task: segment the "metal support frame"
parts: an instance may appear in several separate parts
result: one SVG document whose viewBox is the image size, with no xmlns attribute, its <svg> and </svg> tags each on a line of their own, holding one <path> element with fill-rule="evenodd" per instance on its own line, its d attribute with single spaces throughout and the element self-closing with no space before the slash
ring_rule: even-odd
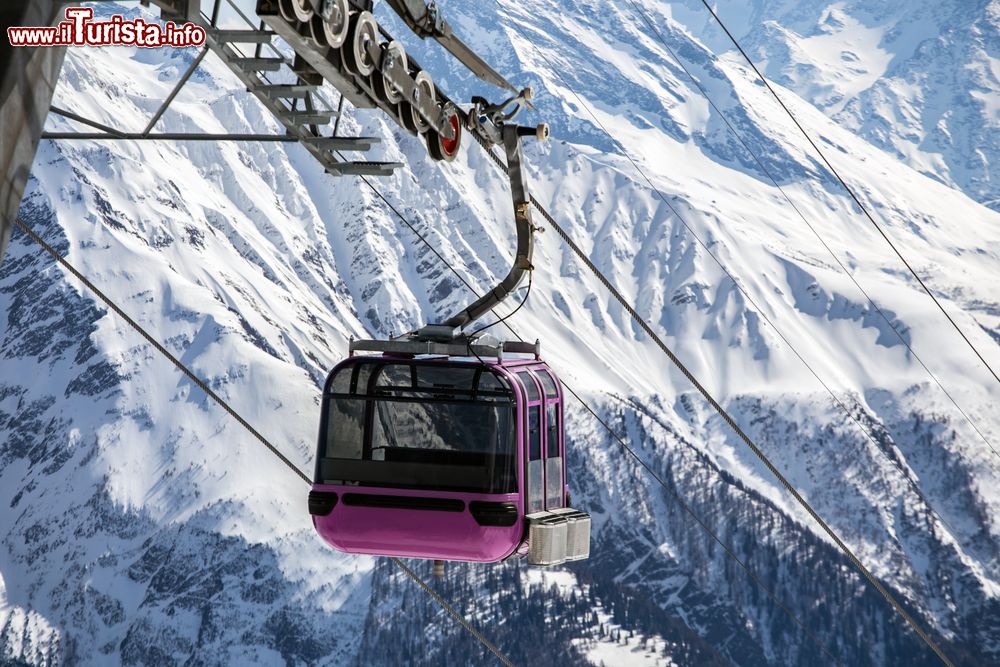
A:
<svg viewBox="0 0 1000 667">
<path fill-rule="evenodd" d="M 8 44 L 5 35 L 0 40 L 0 262 L 17 215 L 65 53 L 65 47 L 14 47 Z M 34 0 L 30 2 L 11 2 L 4 0 L 0 5 L 0 23 L 6 26 L 19 25 L 53 25 L 61 11 L 63 3 L 58 0 Z"/>
<path fill-rule="evenodd" d="M 276 0 L 258 0 L 257 13 L 266 25 L 291 46 L 295 53 L 304 59 L 342 94 L 346 96 L 355 108 L 375 108 L 373 100 L 349 77 L 344 74 L 338 50 L 327 49 L 327 53 L 321 53 L 309 40 L 306 36 L 300 33 L 280 16 Z"/>
<path fill-rule="evenodd" d="M 101 133 L 97 136 L 123 137 L 126 133 L 88 118 L 83 117 L 77 114 L 53 105 L 49 107 L 49 111 L 58 115 L 96 129 L 101 130 Z M 42 133 L 44 138 L 46 133 Z"/>
<path fill-rule="evenodd" d="M 208 47 L 203 47 L 196 58 L 191 63 L 174 88 L 161 105 L 150 120 L 142 134 L 147 136 L 160 119 L 167 109 L 198 67 L 208 52 Z"/>
<path fill-rule="evenodd" d="M 181 18 L 201 24 L 206 30 L 207 37 L 205 45 L 152 116 L 142 132 L 126 132 L 55 106 L 49 107 L 49 111 L 93 128 L 100 132 L 40 132 L 45 116 L 42 112 L 35 141 L 41 138 L 52 140 L 147 141 L 228 141 L 300 143 L 333 175 L 390 175 L 400 163 L 353 161 L 334 157 L 334 151 L 366 152 L 382 140 L 375 137 L 337 137 L 336 133 L 343 108 L 343 96 L 336 110 L 315 109 L 311 96 L 323 80 L 313 71 L 311 76 L 318 80 L 308 84 L 302 77 L 310 78 L 310 72 L 297 72 L 300 84 L 277 84 L 270 81 L 258 71 L 254 71 L 250 61 L 274 61 L 280 66 L 290 65 L 271 42 L 276 33 L 266 30 L 262 20 L 257 28 L 233 0 L 225 0 L 248 25 L 247 30 L 217 29 L 223 0 L 215 0 L 211 8 L 211 17 L 200 12 L 200 0 L 139 0 L 146 4 L 150 2 L 160 8 L 163 18 Z M 216 52 L 259 101 L 284 125 L 287 133 L 283 135 L 264 134 L 152 132 L 210 50 Z M 317 123 L 325 123 L 335 117 L 338 122 L 333 136 L 321 136 Z M 246 58 L 234 43 L 255 43 L 254 58 Z M 266 45 L 280 58 L 260 58 L 261 48 Z M 296 110 L 296 98 L 306 98 L 305 111 Z M 4 228 L 0 226 L 0 246 L 2 246 Z M 293 100 L 291 107 L 284 106 L 283 100 Z M 301 65 L 310 68 L 303 60 Z"/>
<path fill-rule="evenodd" d="M 355 352 L 377 352 L 415 356 L 424 355 L 459 357 L 491 357 L 502 360 L 505 353 L 534 355 L 536 359 L 540 357 L 540 342 L 505 341 L 501 342 L 489 335 L 485 335 L 475 340 L 467 340 L 452 342 L 445 342 L 429 340 L 424 341 L 407 338 L 401 338 L 390 340 L 350 340 L 349 353 L 352 357 Z"/>
<path fill-rule="evenodd" d="M 449 23 L 441 17 L 435 2 L 427 6 L 423 0 L 385 0 L 387 4 L 399 15 L 410 29 L 421 38 L 432 37 L 443 47 L 479 78 L 486 82 L 511 91 L 516 90 L 504 77 L 497 72 L 467 45 L 454 34 Z"/>
<path fill-rule="evenodd" d="M 494 308 L 509 296 L 518 287 L 526 272 L 532 270 L 533 234 L 536 229 L 531 219 L 530 195 L 525 171 L 523 165 L 522 136 L 535 136 L 537 128 L 506 124 L 500 130 L 506 152 L 517 238 L 516 252 L 510 271 L 500 283 L 460 312 L 443 323 L 427 325 L 417 331 L 416 335 L 419 340 L 455 340 L 461 336 L 464 328 Z"/>
<path fill-rule="evenodd" d="M 310 143 L 331 150 L 360 151 L 367 150 L 381 139 L 371 137 L 318 137 L 315 141 L 305 140 L 289 135 L 266 134 L 210 133 L 121 133 L 43 132 L 40 138 L 52 140 L 159 141 L 263 142 L 268 143 Z"/>
</svg>

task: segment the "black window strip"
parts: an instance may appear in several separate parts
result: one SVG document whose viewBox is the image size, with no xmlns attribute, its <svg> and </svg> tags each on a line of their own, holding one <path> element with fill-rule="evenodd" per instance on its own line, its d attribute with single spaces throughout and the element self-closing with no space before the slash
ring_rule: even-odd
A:
<svg viewBox="0 0 1000 667">
<path fill-rule="evenodd" d="M 378 494 L 368 494 L 348 493 L 343 495 L 342 499 L 343 505 L 397 509 L 405 509 L 456 512 L 463 512 L 466 504 L 460 499 L 405 496 Z"/>
</svg>

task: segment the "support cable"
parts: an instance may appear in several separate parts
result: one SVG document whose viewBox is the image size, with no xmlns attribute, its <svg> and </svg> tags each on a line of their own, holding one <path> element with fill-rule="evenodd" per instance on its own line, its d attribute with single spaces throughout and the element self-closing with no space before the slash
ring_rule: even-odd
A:
<svg viewBox="0 0 1000 667">
<path fill-rule="evenodd" d="M 396 557 L 389 558 L 409 577 L 440 604 L 451 616 L 476 638 L 507 667 L 514 667 L 514 663 L 509 659 L 478 630 L 473 626 L 412 570 Z"/>
<path fill-rule="evenodd" d="M 170 360 L 211 397 L 216 402 L 223 407 L 246 428 L 252 433 L 301 478 L 308 483 L 310 479 L 257 432 L 218 396 L 213 392 L 161 345 L 145 332 L 137 323 L 132 320 L 91 283 L 80 274 L 39 237 L 32 232 L 19 218 L 17 221 L 28 234 L 54 256 L 68 270 L 82 282 L 90 288 L 118 314 L 122 317 L 149 342 Z M 799 627 L 803 629 L 820 647 L 824 652 L 836 661 L 826 648 L 819 641 L 763 584 L 730 549 L 726 548 L 726 552 L 750 575 L 785 612 L 789 614 Z M 434 594 L 435 598 L 447 609 L 452 616 L 458 620 L 498 657 L 506 664 L 512 664 L 498 650 L 468 624 L 438 596 Z M 613 432 L 610 428 L 587 404 L 583 405 L 609 430 L 634 458 L 656 477 L 660 484 L 667 488 L 664 481 L 626 444 L 622 438 Z M 427 243 L 426 239 L 409 224 L 367 179 L 362 178 L 376 193 L 411 229 L 423 241 Z M 548 219 L 553 223 L 567 242 L 569 239 L 561 229 L 533 197 L 532 204 Z M 726 547 L 713 532 L 702 521 L 698 521 L 721 546 Z M 411 578 L 416 576 L 397 559 L 393 559 Z M 685 510 L 697 520 L 697 516 L 682 502 Z M 421 586 L 433 594 L 432 590 L 425 584 L 416 579 Z M 580 401 L 579 396 L 570 388 L 571 393 Z M 443 260 L 440 254 L 432 248 L 436 255 Z M 621 300 L 621 296 L 615 292 L 616 296 Z M 491 151 L 487 151 L 497 160 Z M 216 2 L 216 12 L 219 6 Z M 510 328 L 505 321 L 504 325 Z M 604 283 L 610 287 L 610 283 Z M 636 316 L 633 310 L 632 315 Z"/>
<path fill-rule="evenodd" d="M 927 645 L 949 667 L 954 665 L 923 628 L 902 606 L 888 590 L 864 565 L 840 537 L 820 516 L 737 423 L 654 331 L 561 226 L 532 195 L 531 204 L 556 230 L 570 248 L 673 364 L 688 380 L 734 432 L 831 539 L 864 577 L 886 600 Z M 636 162 L 602 124 L 591 110 L 592 115 L 604 131 L 619 147 L 625 155 L 680 221 L 694 234 L 691 229 L 677 211 L 651 182 Z M 502 169 L 506 168 L 501 159 L 480 141 L 487 153 Z M 535 50 L 543 57 L 557 76 L 561 75 L 544 53 L 536 45 Z M 578 93 L 573 92 L 580 103 L 589 109 Z M 737 286 L 737 280 L 716 260 Z M 500 2 L 496 0 L 498 6 L 502 9 Z"/>
<path fill-rule="evenodd" d="M 84 276 L 55 249 L 30 228 L 20 217 L 16 217 L 15 222 L 32 240 L 40 246 L 109 308 L 200 389 L 214 402 L 221 407 L 257 440 L 262 444 L 298 477 L 308 485 L 312 485 L 312 480 L 297 466 L 248 422 L 220 396 L 182 362 L 147 332 L 144 328 L 128 315 L 109 297 L 92 282 Z M 513 663 L 494 645 L 414 572 L 399 559 L 392 556 L 390 559 L 415 583 L 434 598 L 448 614 L 465 628 L 507 667 L 514 667 Z"/>
<path fill-rule="evenodd" d="M 643 19 L 669 54 L 697 88 L 726 125 L 732 134 L 752 157 L 758 166 L 824 247 L 843 272 L 854 284 L 870 305 L 894 332 L 901 343 L 917 361 L 996 456 L 1000 456 L 991 443 L 909 344 L 896 326 L 886 315 L 833 251 L 830 246 L 781 186 L 763 161 L 720 108 L 670 45 L 646 12 L 636 0 L 628 0 L 634 9 Z M 900 473 L 913 491 L 933 514 L 956 536 L 957 532 L 944 517 L 940 515 L 899 462 L 892 460 L 888 453 L 879 446 L 870 430 L 865 428 L 845 404 L 820 377 L 791 344 L 780 330 L 761 311 L 762 315 L 813 375 L 823 386 L 847 416 Z"/>
<path fill-rule="evenodd" d="M 808 142 L 820 157 L 831 173 L 836 178 L 869 221 L 875 228 L 927 294 L 998 383 L 1000 385 L 1000 377 L 966 335 L 896 246 L 857 195 L 831 163 L 824 153 L 788 107 L 712 7 L 707 0 L 700 0 L 762 82 Z"/>
<path fill-rule="evenodd" d="M 311 479 L 247 422 L 204 382 L 122 310 L 101 290 L 83 275 L 18 217 L 16 222 L 28 236 L 54 258 L 62 266 L 82 283 L 216 403 L 222 407 L 299 477 L 311 485 Z M 749 567 L 680 497 L 677 491 L 669 486 L 582 398 L 574 389 L 564 383 L 567 389 L 581 404 L 636 461 L 653 476 L 660 485 L 678 500 L 684 510 L 737 564 L 747 575 L 835 664 L 842 664 L 829 650 Z M 379 198 L 468 289 L 478 296 L 478 292 L 430 242 L 366 177 L 360 176 L 362 180 Z M 434 593 L 435 599 L 455 618 L 508 667 L 513 664 L 498 649 L 469 624 L 444 600 Z M 391 559 L 425 591 L 431 588 L 396 558 Z M 504 320 L 503 325 L 514 335 L 521 338 Z M 540 205 L 533 201 L 536 208 Z"/>
<path fill-rule="evenodd" d="M 678 492 L 666 483 L 604 419 L 570 386 L 563 381 L 563 385 L 576 399 L 605 429 L 620 445 L 633 458 L 669 493 L 677 499 L 681 506 L 712 539 L 721 546 L 724 550 L 762 591 L 781 608 L 788 617 L 836 664 L 842 664 L 829 650 L 785 604 L 777 597 L 745 562 L 738 557 L 733 549 L 724 542 L 694 511 L 680 496 Z M 471 284 L 403 214 L 363 175 L 361 179 L 379 198 L 456 277 L 469 290 L 479 298 L 480 294 Z M 580 252 L 572 241 L 537 201 L 532 196 L 532 205 L 545 217 L 549 220 L 571 246 Z M 488 155 L 505 171 L 507 167 L 500 158 L 493 153 L 485 143 L 474 134 Z M 509 332 L 521 341 L 525 340 L 505 321 L 509 315 L 501 320 Z"/>
<path fill-rule="evenodd" d="M 616 300 L 697 390 L 733 431 L 739 437 L 831 539 L 864 577 L 886 600 L 927 645 L 950 667 L 954 665 L 920 625 L 900 604 L 895 598 L 863 564 L 839 536 L 818 514 L 806 500 L 774 465 L 763 452 L 679 359 L 593 263 L 559 224 L 533 197 L 531 202 L 539 212 L 556 230 L 566 243 Z"/>
<path fill-rule="evenodd" d="M 144 136 L 149 135 L 152 130 L 165 112 L 193 74 L 209 51 L 209 47 L 206 44 L 200 51 L 190 64 L 187 69 L 175 85 L 171 92 L 162 103 L 148 123 L 142 133 Z"/>
</svg>

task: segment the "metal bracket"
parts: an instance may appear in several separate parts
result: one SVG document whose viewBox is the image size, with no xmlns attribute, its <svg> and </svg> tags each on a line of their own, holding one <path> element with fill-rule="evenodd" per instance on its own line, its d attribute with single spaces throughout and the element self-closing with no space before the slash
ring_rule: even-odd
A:
<svg viewBox="0 0 1000 667">
<path fill-rule="evenodd" d="M 417 335 L 411 334 L 405 337 L 389 340 L 356 340 L 352 338 L 349 343 L 349 356 L 353 356 L 355 352 L 377 352 L 413 356 L 427 355 L 455 357 L 491 357 L 502 361 L 504 353 L 521 354 L 530 354 L 540 358 L 540 344 L 537 340 L 533 343 L 517 341 L 507 341 L 501 342 L 492 336 L 486 335 L 470 339 L 464 337 L 448 342 L 433 340 L 423 340 Z"/>
<path fill-rule="evenodd" d="M 386 0 L 387 4 L 399 15 L 411 30 L 421 38 L 432 37 L 481 80 L 509 90 L 516 90 L 503 76 L 498 73 L 466 44 L 455 35 L 450 25 L 441 15 L 436 3 L 432 0 L 428 6 L 423 0 Z"/>
<path fill-rule="evenodd" d="M 523 167 L 522 137 L 536 133 L 534 129 L 507 123 L 499 128 L 507 154 L 507 161 L 517 237 L 516 253 L 509 273 L 499 284 L 459 313 L 440 324 L 427 325 L 418 331 L 418 336 L 426 340 L 451 341 L 460 337 L 463 329 L 498 305 L 518 287 L 526 272 L 532 270 L 533 236 L 535 229 L 531 216 L 530 201 L 526 172 Z"/>
<path fill-rule="evenodd" d="M 378 63 L 377 71 L 389 81 L 402 95 L 407 102 L 415 107 L 424 118 L 439 134 L 448 139 L 454 139 L 454 130 L 448 122 L 446 114 L 442 113 L 442 108 L 432 102 L 425 96 L 416 95 L 418 89 L 413 78 L 400 59 L 387 57 L 387 52 L 380 43 L 371 42 L 368 46 L 368 53 L 374 63 Z M 373 95 L 373 99 L 379 100 L 377 96 Z"/>
</svg>

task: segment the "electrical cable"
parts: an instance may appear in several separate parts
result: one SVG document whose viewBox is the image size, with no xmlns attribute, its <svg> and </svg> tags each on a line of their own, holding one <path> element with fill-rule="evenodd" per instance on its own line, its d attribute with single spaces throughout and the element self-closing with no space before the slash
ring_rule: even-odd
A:
<svg viewBox="0 0 1000 667">
<path fill-rule="evenodd" d="M 235 417 L 247 428 L 262 442 L 267 445 L 269 449 L 285 462 L 289 467 L 296 471 L 298 475 L 308 482 L 311 480 L 306 476 L 299 470 L 286 458 L 275 448 L 269 443 L 258 433 L 252 429 L 249 424 L 244 421 L 237 413 L 230 408 L 225 403 L 221 398 L 216 395 L 203 383 L 198 382 L 194 376 L 190 371 L 186 371 L 186 374 L 194 380 L 204 389 L 205 389 L 207 394 L 211 397 L 218 403 L 223 406 Z M 135 328 L 139 331 L 144 334 L 148 341 L 156 347 L 170 359 L 180 368 L 182 367 L 179 361 L 175 358 L 164 348 L 158 344 L 141 329 L 135 322 L 131 320 L 119 309 L 115 306 L 109 301 L 105 301 L 109 303 L 109 307 L 111 307 L 121 316 L 125 317 L 128 322 Z M 77 276 L 77 278 L 84 282 L 94 289 L 96 294 L 97 292 L 99 296 L 103 297 L 103 294 L 99 293 L 94 286 L 87 281 L 82 276 L 69 266 L 67 262 L 58 256 L 58 253 L 55 253 L 55 255 L 60 261 L 65 266 L 70 269 L 72 273 Z M 399 215 L 399 212 L 395 210 L 395 208 L 383 197 L 379 191 L 372 186 L 370 182 L 367 181 L 367 179 L 363 179 L 379 196 L 385 203 L 389 205 L 389 207 L 393 209 L 401 219 L 408 223 L 403 216 Z M 546 216 L 556 227 L 558 231 L 559 230 L 561 235 L 565 238 L 563 239 L 572 242 L 568 238 L 563 231 L 547 213 L 542 208 L 541 211 L 545 217 Z M 479 639 L 484 642 L 484 646 L 485 644 L 489 649 L 491 645 L 481 636 L 477 633 L 469 626 L 463 622 L 467 629 L 468 629 L 478 636 Z M 22 221 L 18 220 L 28 233 L 34 237 L 36 241 L 44 244 L 44 242 L 30 231 Z M 524 299 L 521 304 L 511 313 L 506 316 L 506 317 L 501 319 L 500 321 L 505 323 L 508 328 L 511 328 L 506 324 L 506 320 L 508 318 L 520 309 L 520 308 L 524 303 Z M 626 446 L 626 449 L 643 464 L 646 468 L 652 472 L 636 454 L 631 449 Z M 459 617 L 456 612 L 446 606 L 451 614 L 457 619 L 461 621 L 464 620 Z M 407 225 L 411 227 L 411 230 L 415 232 L 419 238 L 426 243 L 426 241 L 411 225 Z M 602 279 L 609 288 L 613 290 L 609 283 L 605 280 L 601 274 L 597 276 Z M 496 650 L 492 651 L 499 657 L 503 660 L 505 660 L 505 664 L 509 664 L 509 661 L 506 661 Z M 541 208 L 537 201 L 532 198 L 532 204 L 537 208 Z M 404 568 L 406 570 L 412 575 L 412 571 L 408 571 L 408 568 L 406 568 L 401 563 L 397 561 L 397 564 Z M 600 421 L 604 423 L 592 410 L 590 410 L 592 414 Z M 621 302 L 622 298 L 617 292 L 613 292 Z M 426 585 L 421 583 L 422 587 L 425 587 L 426 590 L 433 593 Z M 795 619 L 799 626 L 805 630 L 805 626 L 800 623 Z M 435 254 L 441 259 L 441 255 L 434 249 Z M 776 601 L 778 600 L 768 591 L 769 595 Z M 624 445 L 624 441 L 619 437 L 619 441 Z M 446 603 L 438 598 L 441 603 L 446 605 Z M 623 301 L 623 303 L 628 310 L 629 307 Z M 784 609 L 788 612 L 787 608 L 781 605 L 783 609 Z M 54 249 L 49 248 L 50 251 L 54 253 Z M 631 311 L 634 317 L 636 316 L 635 312 Z M 735 554 L 732 554 L 732 552 L 728 552 L 734 557 L 735 559 Z M 610 426 L 609 428 L 605 423 L 605 427 L 610 430 Z M 530 292 L 530 279 L 529 281 L 529 294 Z M 686 371 L 687 369 L 681 368 L 682 371 Z M 584 405 L 589 411 L 589 406 Z M 645 323 L 640 321 L 640 325 Z M 662 480 L 659 480 L 661 484 L 663 484 Z M 736 558 L 737 562 L 740 562 L 738 558 Z M 576 396 L 575 392 L 570 392 L 572 393 Z M 703 523 L 702 526 L 707 528 Z M 488 151 L 492 155 L 492 151 Z M 526 294 L 525 300 L 528 298 Z M 734 424 L 730 424 L 737 428 Z M 718 537 L 714 538 L 718 541 Z M 821 644 L 821 648 L 825 649 Z M 693 377 L 690 378 L 694 381 Z M 596 268 L 595 266 L 591 268 Z M 667 350 L 667 351 L 669 355 L 669 351 Z M 580 398 L 577 396 L 578 400 Z M 758 453 L 759 457 L 761 455 Z M 654 474 L 654 476 L 659 477 Z M 829 652 L 826 653 L 829 655 Z M 496 159 L 494 155 L 494 159 Z M 758 583 L 760 583 L 758 579 Z M 810 636 L 812 636 L 810 632 Z M 805 631 L 808 632 L 808 630 Z M 433 246 L 432 249 L 433 251 Z M 579 255 L 579 250 L 578 253 Z M 814 639 L 815 641 L 815 636 Z M 817 518 L 818 521 L 818 517 Z"/>
<path fill-rule="evenodd" d="M 954 665 L 927 633 L 893 596 L 863 564 L 839 536 L 818 514 L 728 413 L 696 378 L 609 281 L 546 210 L 532 196 L 532 203 L 557 232 L 632 318 L 654 342 L 744 443 L 833 541 L 864 577 L 886 600 L 929 647 L 950 667 Z"/>
<path fill-rule="evenodd" d="M 719 107 L 654 24 L 648 14 L 636 0 L 628 0 L 634 9 L 654 33 L 665 49 L 684 72 L 723 121 L 732 134 L 752 157 L 758 166 L 799 217 L 814 234 L 843 272 L 855 285 L 871 306 L 893 331 L 899 340 L 913 356 L 995 455 L 1000 456 L 992 444 L 913 349 L 895 325 L 885 314 L 837 256 L 818 230 L 813 226 L 775 178 L 762 160 Z M 758 309 L 760 313 L 826 390 L 834 401 L 876 449 L 896 468 L 910 488 L 933 514 L 957 537 L 957 531 L 933 506 L 916 483 L 899 462 L 877 443 L 873 434 L 861 424 L 848 407 L 819 376 L 779 329 Z M 863 412 L 863 408 L 855 403 L 857 408 Z M 887 427 L 883 426 L 888 434 L 892 436 Z"/>
<path fill-rule="evenodd" d="M 188 378 L 214 402 L 221 407 L 257 440 L 262 444 L 299 478 L 311 486 L 312 480 L 275 446 L 254 428 L 220 396 L 182 362 L 153 337 L 140 325 L 128 315 L 107 295 L 81 273 L 66 259 L 27 225 L 20 217 L 16 217 L 15 222 L 32 240 L 40 246 L 99 299 L 160 353 L 178 370 Z M 456 620 L 504 664 L 508 667 L 514 667 L 513 663 L 494 645 L 414 572 L 397 558 L 389 558 L 415 583 L 434 598 L 452 618 Z"/>
<path fill-rule="evenodd" d="M 721 546 L 724 550 L 762 591 L 781 608 L 798 627 L 828 656 L 837 664 L 842 664 L 829 650 L 805 625 L 763 582 L 718 536 L 679 496 L 676 490 L 669 487 L 663 479 L 617 434 L 573 388 L 563 382 L 562 384 L 626 451 L 631 456 L 640 463 L 666 491 L 680 500 L 682 507 L 713 540 Z M 372 184 L 366 178 L 361 178 L 398 218 L 433 252 L 470 292 L 478 298 L 480 294 L 468 281 L 404 215 Z M 577 248 L 539 203 L 532 197 L 531 204 L 553 223 L 565 240 L 569 240 L 572 248 Z M 474 132 L 473 135 L 486 152 L 501 169 L 506 170 L 506 166 Z M 504 325 L 518 340 L 525 340 L 504 320 Z"/>
<path fill-rule="evenodd" d="M 512 311 L 503 317 L 477 329 L 470 334 L 470 337 L 480 333 L 498 324 L 505 322 L 520 310 L 525 304 L 527 302 L 531 292 L 533 272 L 529 271 L 527 290 L 524 297 Z"/>
</svg>

